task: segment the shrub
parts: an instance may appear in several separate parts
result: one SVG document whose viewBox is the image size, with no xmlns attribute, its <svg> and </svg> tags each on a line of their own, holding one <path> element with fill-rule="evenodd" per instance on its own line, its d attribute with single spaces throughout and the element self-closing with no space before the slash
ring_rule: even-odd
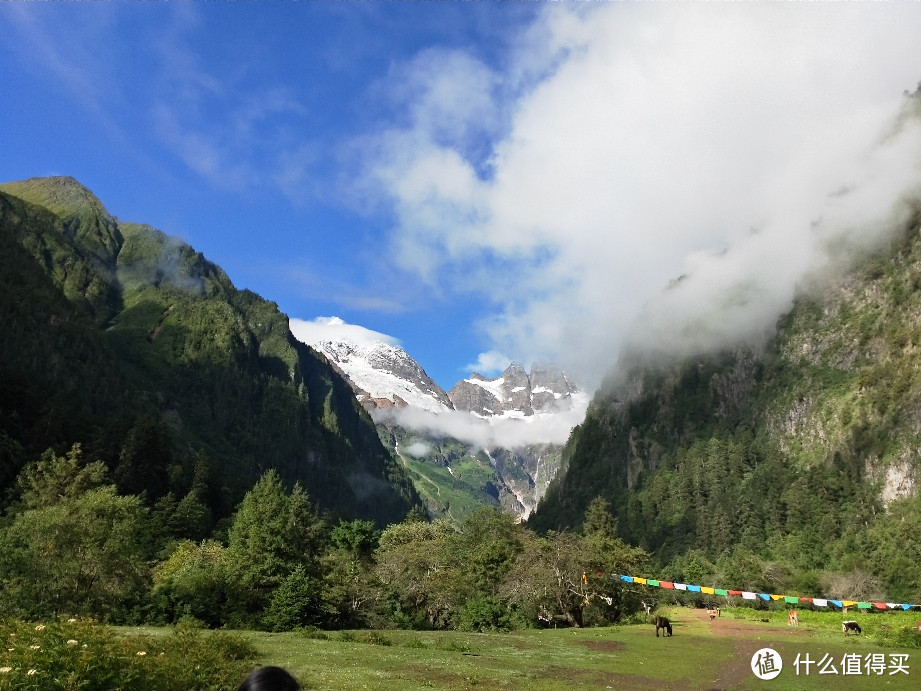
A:
<svg viewBox="0 0 921 691">
<path fill-rule="evenodd" d="M 873 639 L 882 645 L 888 647 L 911 648 L 921 648 L 921 632 L 910 626 L 901 626 L 897 628 L 888 629 L 878 629 L 873 635 Z"/>
<path fill-rule="evenodd" d="M 467 601 L 461 609 L 458 615 L 458 629 L 464 631 L 509 631 L 512 627 L 508 609 L 503 603 L 494 598 L 479 597 Z"/>
<path fill-rule="evenodd" d="M 169 636 L 118 635 L 109 628 L 90 621 L 68 619 L 41 623 L 7 621 L 0 624 L 0 636 L 3 646 L 0 652 L 0 691 L 11 689 L 27 691 L 108 691 L 119 688 L 129 688 L 133 691 L 183 691 L 194 689 L 202 691 L 234 688 L 252 667 L 255 656 L 255 650 L 243 638 L 220 632 L 206 633 L 191 627 L 176 627 Z"/>
</svg>

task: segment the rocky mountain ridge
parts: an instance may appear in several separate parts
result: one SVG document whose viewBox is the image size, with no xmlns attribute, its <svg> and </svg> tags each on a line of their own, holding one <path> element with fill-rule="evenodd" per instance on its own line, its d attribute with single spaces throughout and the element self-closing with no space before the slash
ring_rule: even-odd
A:
<svg viewBox="0 0 921 691">
<path fill-rule="evenodd" d="M 417 490 L 427 501 L 431 513 L 459 519 L 480 505 L 497 505 L 525 519 L 533 511 L 556 472 L 560 457 L 560 444 L 587 406 L 588 396 L 559 368 L 544 364 L 533 365 L 529 374 L 520 363 L 512 363 L 499 377 L 489 379 L 475 372 L 445 392 L 403 348 L 383 341 L 369 342 L 318 340 L 310 344 L 324 354 L 349 383 L 356 396 L 378 425 L 382 440 L 401 459 L 415 481 Z M 549 443 L 528 431 L 540 431 L 549 426 L 560 426 L 563 432 L 558 443 Z"/>
</svg>

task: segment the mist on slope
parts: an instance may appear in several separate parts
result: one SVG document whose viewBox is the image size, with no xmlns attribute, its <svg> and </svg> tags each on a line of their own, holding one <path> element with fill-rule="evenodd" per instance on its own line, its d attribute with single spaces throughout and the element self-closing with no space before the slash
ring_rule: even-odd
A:
<svg viewBox="0 0 921 691">
<path fill-rule="evenodd" d="M 437 437 L 449 437 L 483 449 L 507 448 L 514 449 L 544 443 L 563 444 L 567 440 L 572 429 L 583 421 L 586 409 L 585 403 L 581 402 L 572 409 L 517 418 L 481 418 L 467 411 L 447 410 L 438 414 L 412 407 L 400 408 L 378 409 L 371 415 L 376 422 L 389 422 L 420 433 L 425 433 Z M 423 447 L 416 447 L 415 452 L 419 451 Z M 408 448 L 407 453 L 414 455 Z"/>
<path fill-rule="evenodd" d="M 842 245 L 856 252 L 879 244 L 904 221 L 921 182 L 921 129 L 916 118 L 901 117 L 921 76 L 921 55 L 915 47 L 921 11 L 918 5 L 838 4 L 745 4 L 627 5 L 547 6 L 539 21 L 515 41 L 503 66 L 489 65 L 463 49 L 433 49 L 392 71 L 393 90 L 410 104 L 403 119 L 362 140 L 362 185 L 393 213 L 393 263 L 445 291 L 485 294 L 494 310 L 479 323 L 491 349 L 522 361 L 552 361 L 592 388 L 614 365 L 625 346 L 666 356 L 765 338 L 805 277 L 834 266 Z"/>
</svg>

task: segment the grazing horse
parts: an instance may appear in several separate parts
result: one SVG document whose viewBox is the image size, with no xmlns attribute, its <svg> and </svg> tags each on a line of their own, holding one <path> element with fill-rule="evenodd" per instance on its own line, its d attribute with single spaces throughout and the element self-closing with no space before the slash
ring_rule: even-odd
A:
<svg viewBox="0 0 921 691">
<path fill-rule="evenodd" d="M 672 627 L 669 621 L 669 619 L 663 616 L 657 615 L 654 619 L 655 628 L 656 632 L 656 637 L 659 637 L 659 628 L 663 629 L 663 637 L 667 634 L 668 636 L 672 636 Z"/>
<path fill-rule="evenodd" d="M 862 632 L 860 625 L 856 621 L 851 620 L 842 622 L 842 628 L 844 635 L 848 635 L 852 631 L 857 634 L 861 634 Z"/>
<path fill-rule="evenodd" d="M 790 610 L 788 613 L 788 626 L 798 626 L 798 612 L 795 610 Z"/>
</svg>

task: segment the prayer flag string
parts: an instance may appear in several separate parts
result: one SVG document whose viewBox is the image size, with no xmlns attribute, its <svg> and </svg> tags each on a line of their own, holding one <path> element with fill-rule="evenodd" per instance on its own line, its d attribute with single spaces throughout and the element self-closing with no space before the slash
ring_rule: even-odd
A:
<svg viewBox="0 0 921 691">
<path fill-rule="evenodd" d="M 748 591 L 710 587 L 625 575 L 619 575 L 619 579 L 626 583 L 634 583 L 654 587 L 728 597 L 733 596 L 741 596 L 744 600 L 782 601 L 786 604 L 811 604 L 818 607 L 828 607 L 829 605 L 842 609 L 855 606 L 859 609 L 895 610 L 900 609 L 906 611 L 915 608 L 921 608 L 919 604 L 883 602 L 862 602 L 850 600 L 840 600 L 812 597 L 805 597 L 768 593 L 757 593 Z"/>
</svg>

